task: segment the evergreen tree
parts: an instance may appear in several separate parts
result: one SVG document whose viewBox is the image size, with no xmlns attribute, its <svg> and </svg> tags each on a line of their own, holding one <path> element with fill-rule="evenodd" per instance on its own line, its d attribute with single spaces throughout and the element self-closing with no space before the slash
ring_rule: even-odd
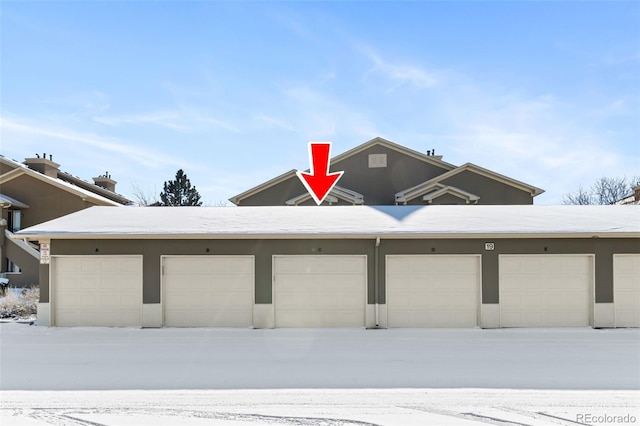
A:
<svg viewBox="0 0 640 426">
<path fill-rule="evenodd" d="M 192 187 L 189 179 L 182 169 L 179 169 L 176 174 L 175 180 L 164 182 L 163 192 L 160 195 L 160 206 L 202 206 L 201 198 L 195 186 Z"/>
</svg>

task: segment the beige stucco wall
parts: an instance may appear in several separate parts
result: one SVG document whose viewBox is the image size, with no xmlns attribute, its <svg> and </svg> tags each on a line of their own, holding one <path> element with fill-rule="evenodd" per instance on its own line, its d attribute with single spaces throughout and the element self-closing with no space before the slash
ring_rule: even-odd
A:
<svg viewBox="0 0 640 426">
<path fill-rule="evenodd" d="M 2 184 L 1 190 L 3 194 L 16 199 L 29 205 L 29 209 L 23 209 L 22 228 L 28 227 L 90 207 L 95 204 L 83 200 L 78 196 L 28 175 L 22 175 Z"/>
</svg>

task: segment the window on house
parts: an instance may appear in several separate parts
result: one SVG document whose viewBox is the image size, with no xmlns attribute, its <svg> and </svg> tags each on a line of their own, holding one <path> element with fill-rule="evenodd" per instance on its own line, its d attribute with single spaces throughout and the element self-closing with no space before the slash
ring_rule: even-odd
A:
<svg viewBox="0 0 640 426">
<path fill-rule="evenodd" d="M 12 232 L 16 232 L 20 230 L 21 228 L 21 211 L 19 210 L 11 210 L 9 211 L 8 222 L 8 229 Z"/>
<path fill-rule="evenodd" d="M 19 266 L 8 259 L 6 259 L 6 271 L 9 272 L 17 273 L 21 272 L 21 270 Z"/>
</svg>

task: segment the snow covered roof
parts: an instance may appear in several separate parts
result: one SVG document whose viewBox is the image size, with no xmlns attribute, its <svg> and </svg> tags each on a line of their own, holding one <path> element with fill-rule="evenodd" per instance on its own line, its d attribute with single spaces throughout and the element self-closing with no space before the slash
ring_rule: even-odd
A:
<svg viewBox="0 0 640 426">
<path fill-rule="evenodd" d="M 461 206 L 315 206 L 215 207 L 132 207 L 124 209 L 115 209 L 108 207 L 93 207 L 25 229 L 15 234 L 19 238 L 37 239 L 116 238 L 150 238 L 185 239 L 208 238 L 240 239 L 257 238 L 371 238 L 377 237 L 410 238 L 468 238 L 492 236 L 496 238 L 518 237 L 579 238 L 602 237 L 625 237 L 640 238 L 640 206 L 540 206 L 528 205 L 506 206 L 465 205 Z"/>
<path fill-rule="evenodd" d="M 0 155 L 0 161 L 14 169 L 5 173 L 0 176 L 0 184 L 25 174 L 36 178 L 44 182 L 49 183 L 68 192 L 72 193 L 85 199 L 90 199 L 103 205 L 122 206 L 131 203 L 127 198 L 119 194 L 107 190 L 96 185 L 90 183 L 68 173 L 61 171 L 57 172 L 58 177 L 51 177 L 37 171 L 33 170 L 24 164 Z"/>
<path fill-rule="evenodd" d="M 121 206 L 123 205 L 96 193 L 72 184 L 61 179 L 48 176 L 23 166 L 24 167 L 17 168 L 0 176 L 0 184 L 11 180 L 25 174 L 57 187 L 80 197 L 83 199 L 88 199 L 101 204 L 101 205 L 116 206 Z"/>
</svg>

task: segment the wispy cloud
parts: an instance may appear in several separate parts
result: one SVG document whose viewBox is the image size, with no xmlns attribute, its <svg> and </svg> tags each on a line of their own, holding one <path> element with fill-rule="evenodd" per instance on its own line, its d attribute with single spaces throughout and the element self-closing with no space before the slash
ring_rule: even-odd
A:
<svg viewBox="0 0 640 426">
<path fill-rule="evenodd" d="M 601 104 L 596 105 L 595 107 L 588 110 L 588 114 L 598 118 L 629 116 L 637 115 L 638 107 L 640 101 L 637 97 L 631 96 L 622 96 Z"/>
<path fill-rule="evenodd" d="M 93 121 L 111 126 L 132 125 L 154 125 L 159 126 L 173 130 L 183 132 L 197 131 L 200 127 L 213 127 L 232 132 L 239 132 L 238 128 L 231 124 L 222 120 L 213 117 L 213 114 L 209 114 L 194 107 L 181 106 L 179 109 L 126 115 L 112 116 L 96 116 L 92 117 Z"/>
<path fill-rule="evenodd" d="M 610 134 L 594 125 L 587 124 L 575 108 L 550 95 L 536 97 L 487 95 L 484 101 L 473 96 L 465 97 L 458 93 L 457 102 L 447 104 L 449 117 L 459 131 L 446 138 L 458 158 L 466 158 L 470 161 L 539 187 L 551 189 L 538 200 L 547 203 L 560 203 L 563 194 L 573 191 L 581 185 L 587 185 L 602 175 L 614 176 L 625 173 L 637 159 L 626 158 L 613 149 L 616 145 Z"/>
<path fill-rule="evenodd" d="M 103 91 L 96 90 L 90 91 L 79 91 L 60 96 L 46 97 L 39 101 L 48 108 L 55 108 L 60 113 L 66 113 L 74 117 L 78 117 L 97 114 L 101 114 L 107 111 L 111 108 L 111 96 Z"/>
<path fill-rule="evenodd" d="M 418 66 L 399 63 L 393 63 L 390 61 L 383 59 L 381 55 L 370 46 L 360 44 L 356 46 L 356 50 L 362 54 L 373 63 L 373 67 L 367 71 L 367 74 L 377 73 L 384 76 L 394 83 L 389 90 L 394 90 L 404 84 L 410 84 L 420 89 L 430 88 L 440 84 L 439 79 L 435 73 Z"/>
<path fill-rule="evenodd" d="M 286 28 L 294 34 L 299 37 L 312 40 L 317 40 L 317 36 L 304 24 L 302 18 L 298 16 L 295 16 L 290 10 L 286 12 L 271 13 L 269 16 L 276 22 Z"/>
<path fill-rule="evenodd" d="M 343 137 L 353 135 L 368 138 L 378 135 L 379 133 L 374 123 L 361 108 L 342 101 L 328 94 L 304 85 L 301 85 L 285 90 L 285 96 L 292 105 L 297 129 L 301 132 L 302 140 L 330 140 L 338 134 Z"/>
<path fill-rule="evenodd" d="M 156 151 L 148 147 L 138 147 L 134 142 L 89 133 L 85 133 L 22 119 L 9 118 L 3 117 L 0 121 L 0 130 L 3 134 L 3 149 L 16 150 L 18 144 L 22 144 L 24 137 L 35 139 L 40 145 L 51 146 L 53 141 L 65 142 L 73 144 L 70 148 L 79 144 L 93 148 L 106 153 L 115 154 L 126 161 L 150 168 L 161 168 L 175 163 L 177 158 Z M 100 152 L 95 152 L 98 159 Z"/>
<path fill-rule="evenodd" d="M 255 120 L 267 126 L 287 131 L 293 131 L 294 127 L 288 122 L 284 120 L 280 119 L 261 113 L 254 116 Z"/>
<path fill-rule="evenodd" d="M 188 130 L 185 126 L 177 124 L 177 121 L 181 118 L 179 112 L 165 111 L 156 112 L 132 115 L 112 116 L 96 116 L 92 117 L 93 121 L 111 126 L 117 126 L 129 124 L 138 125 L 143 125 L 150 124 L 157 125 L 175 130 Z"/>
</svg>

